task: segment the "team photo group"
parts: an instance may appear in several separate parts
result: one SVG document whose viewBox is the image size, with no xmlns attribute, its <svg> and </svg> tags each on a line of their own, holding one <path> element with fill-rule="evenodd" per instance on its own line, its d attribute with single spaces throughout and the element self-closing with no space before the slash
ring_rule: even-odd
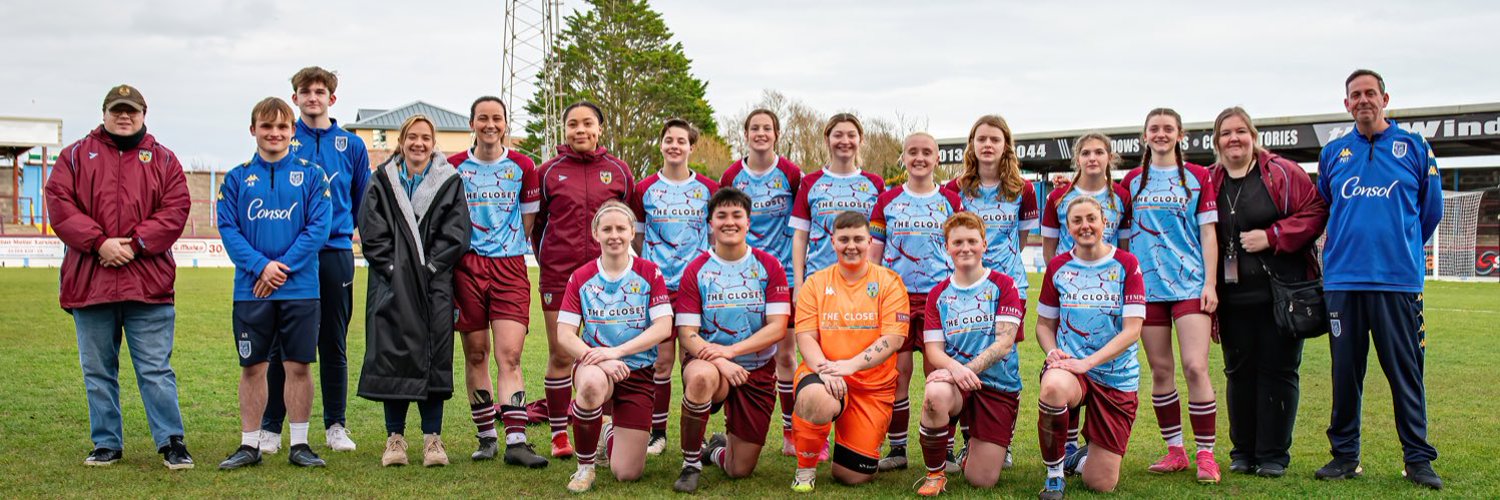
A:
<svg viewBox="0 0 1500 500">
<path fill-rule="evenodd" d="M 438 125 L 421 114 L 404 120 L 390 158 L 373 165 L 364 141 L 329 117 L 340 81 L 330 70 L 308 66 L 291 77 L 291 102 L 268 96 L 247 113 L 257 151 L 215 185 L 216 225 L 234 269 L 231 342 L 239 363 L 240 445 L 217 465 L 226 470 L 250 467 L 283 450 L 294 466 L 326 466 L 309 439 L 314 397 L 322 399 L 325 454 L 357 449 L 345 422 L 349 393 L 382 405 L 386 433 L 381 466 L 450 464 L 442 426 L 447 400 L 465 398 L 477 435 L 470 458 L 539 469 L 571 459 L 571 475 L 557 475 L 557 491 L 589 492 L 601 471 L 631 482 L 674 440 L 681 446 L 681 471 L 666 491 L 695 492 L 709 465 L 731 480 L 754 475 L 774 424 L 779 422 L 782 454 L 796 460 L 791 490 L 812 493 L 823 461 L 833 482 L 859 485 L 880 474 L 910 474 L 919 495 L 939 496 L 953 480 L 990 488 L 1015 461 L 1040 456 L 1046 477 L 1004 479 L 1041 484 L 1040 498 L 1063 498 L 1068 476 L 1093 491 L 1114 491 L 1145 389 L 1161 436 L 1148 471 L 1219 483 L 1224 458 L 1228 472 L 1277 478 L 1293 472 L 1333 481 L 1360 476 L 1361 395 L 1371 342 L 1391 388 L 1406 480 L 1440 490 L 1429 442 L 1424 384 L 1423 247 L 1443 216 L 1439 171 L 1427 141 L 1384 116 L 1390 97 L 1378 72 L 1357 69 L 1343 83 L 1343 102 L 1355 129 L 1323 147 L 1315 181 L 1300 165 L 1262 147 L 1251 115 L 1237 106 L 1213 119 L 1213 165 L 1186 162 L 1183 117 L 1168 107 L 1144 113 L 1141 158 L 1120 158 L 1108 136 L 1089 132 L 1072 142 L 1073 175 L 1045 196 L 1023 176 L 1010 125 L 997 113 L 979 116 L 969 129 L 960 169 L 941 179 L 937 139 L 921 131 L 903 138 L 899 184 L 863 169 L 864 124 L 852 113 L 835 114 L 821 128 L 829 162 L 809 171 L 778 154 L 781 116 L 756 108 L 739 125 L 746 154 L 714 180 L 688 167 L 700 132 L 686 120 L 662 117 L 659 170 L 644 179 L 600 145 L 606 116 L 591 102 L 572 103 L 562 112 L 563 143 L 540 165 L 508 146 L 512 123 L 500 97 L 478 97 L 468 109 L 473 148 L 448 156 L 438 150 Z M 60 304 L 74 320 L 94 448 L 83 464 L 98 467 L 121 461 L 124 441 L 118 376 L 121 341 L 127 342 L 156 449 L 169 469 L 192 469 L 172 366 L 176 264 L 169 249 L 183 233 L 192 202 L 179 158 L 146 131 L 147 102 L 138 88 L 119 84 L 103 98 L 103 124 L 62 150 L 44 189 L 52 227 L 67 249 L 61 269 Z M 1329 341 L 1333 376 L 1327 465 L 1289 470 L 1304 342 Z M 531 330 L 530 349 L 546 349 L 542 403 L 528 405 L 521 360 Z M 364 347 L 356 381 L 349 381 L 349 324 L 364 314 Z M 1028 279 L 1022 250 L 1039 230 L 1045 273 Z M 368 268 L 363 311 L 355 308 L 356 245 Z M 1038 442 L 1011 453 L 1016 425 L 1034 425 Z M 551 426 L 539 452 L 525 432 L 532 419 Z M 1217 450 L 1221 393 L 1231 447 Z M 408 411 L 416 405 L 421 439 L 407 437 Z M 1022 355 L 1046 359 L 1040 373 L 1021 371 Z M 533 296 L 540 300 L 543 325 L 531 322 Z M 1037 401 L 1021 400 L 1024 384 L 1037 384 Z M 923 468 L 906 473 L 910 445 Z M 1226 387 L 1216 387 L 1209 370 L 1222 368 Z M 1224 366 L 1209 365 L 1216 343 Z"/>
</svg>

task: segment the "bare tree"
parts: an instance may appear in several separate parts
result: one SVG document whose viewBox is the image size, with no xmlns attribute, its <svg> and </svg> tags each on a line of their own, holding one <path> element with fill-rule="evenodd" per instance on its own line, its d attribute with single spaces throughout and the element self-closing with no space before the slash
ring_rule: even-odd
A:
<svg viewBox="0 0 1500 500">
<path fill-rule="evenodd" d="M 702 134 L 694 147 L 689 159 L 690 168 L 707 176 L 716 181 L 721 178 L 723 173 L 734 161 L 735 157 L 728 145 L 717 135 Z"/>
<path fill-rule="evenodd" d="M 732 115 L 720 116 L 720 127 L 725 133 L 726 143 L 737 157 L 746 156 L 749 151 L 745 144 L 743 132 L 744 120 L 751 110 L 763 108 L 770 110 L 778 116 L 781 126 L 781 132 L 777 147 L 778 152 L 790 159 L 805 171 L 815 171 L 827 162 L 827 153 L 822 131 L 826 116 L 804 103 L 788 97 L 780 92 L 768 89 L 763 91 L 761 99 Z"/>
</svg>

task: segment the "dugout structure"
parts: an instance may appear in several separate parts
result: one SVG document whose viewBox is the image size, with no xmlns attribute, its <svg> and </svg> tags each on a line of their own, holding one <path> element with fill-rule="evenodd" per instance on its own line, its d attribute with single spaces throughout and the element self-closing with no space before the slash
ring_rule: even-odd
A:
<svg viewBox="0 0 1500 500">
<path fill-rule="evenodd" d="M 53 118 L 21 117 L 0 117 L 0 168 L 5 168 L 7 189 L 0 191 L 0 201 L 3 201 L 4 217 L 0 224 L 0 234 L 7 234 L 7 224 L 12 231 L 22 223 L 22 215 L 26 215 L 28 221 L 46 220 L 46 204 L 36 197 L 27 195 L 30 191 L 23 188 L 29 185 L 43 186 L 50 171 L 48 148 L 62 146 L 62 120 Z M 26 169 L 26 153 L 37 147 L 42 147 L 39 168 Z M 39 226 L 45 229 L 45 222 Z"/>
</svg>

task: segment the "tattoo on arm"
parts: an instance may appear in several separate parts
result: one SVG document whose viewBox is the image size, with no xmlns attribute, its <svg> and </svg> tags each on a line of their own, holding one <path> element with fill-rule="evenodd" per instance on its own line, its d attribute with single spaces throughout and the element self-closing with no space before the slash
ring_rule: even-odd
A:
<svg viewBox="0 0 1500 500">
<path fill-rule="evenodd" d="M 1009 352 L 1014 345 L 1014 337 L 1018 328 L 1016 324 L 1004 323 L 997 328 L 995 340 L 996 341 L 965 365 L 972 371 L 978 373 L 986 370 L 1009 355 Z"/>
<path fill-rule="evenodd" d="M 862 358 L 867 365 L 873 362 L 874 354 L 880 353 L 889 348 L 889 340 L 885 339 L 882 339 L 878 342 L 873 344 L 863 351 Z"/>
</svg>

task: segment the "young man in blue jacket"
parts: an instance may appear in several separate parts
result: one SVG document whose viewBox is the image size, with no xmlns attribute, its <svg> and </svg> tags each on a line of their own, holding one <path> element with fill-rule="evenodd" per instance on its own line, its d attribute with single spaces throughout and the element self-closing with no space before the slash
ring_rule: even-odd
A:
<svg viewBox="0 0 1500 500">
<path fill-rule="evenodd" d="M 260 463 L 260 426 L 267 400 L 266 374 L 271 351 L 281 353 L 286 377 L 282 392 L 290 418 L 291 444 L 288 460 L 296 466 L 320 467 L 326 464 L 306 444 L 312 392 L 309 364 L 314 361 L 319 331 L 319 253 L 329 237 L 331 193 L 320 166 L 291 154 L 288 147 L 293 137 L 293 111 L 285 102 L 273 97 L 260 101 L 253 110 L 250 130 L 257 142 L 257 153 L 251 160 L 227 172 L 217 199 L 217 224 L 227 253 L 235 264 L 233 330 L 242 371 L 238 388 L 242 437 L 241 446 L 219 465 L 225 471 Z"/>
<path fill-rule="evenodd" d="M 1346 78 L 1345 108 L 1355 120 L 1355 130 L 1325 145 L 1319 158 L 1318 191 L 1330 207 L 1324 254 L 1324 284 L 1330 320 L 1333 385 L 1333 410 L 1328 432 L 1333 459 L 1315 473 L 1318 479 L 1342 479 L 1360 476 L 1360 418 L 1362 389 L 1371 339 L 1391 389 L 1398 435 L 1404 450 L 1404 477 L 1418 485 L 1440 490 L 1442 482 L 1430 465 L 1438 454 L 1427 438 L 1426 400 L 1423 382 L 1425 339 L 1422 298 L 1425 268 L 1424 243 L 1431 237 L 1443 215 L 1441 180 L 1431 147 L 1422 135 L 1403 130 L 1383 113 L 1390 100 L 1381 75 L 1361 68 Z"/>
<path fill-rule="evenodd" d="M 320 67 L 312 66 L 299 71 L 290 78 L 293 89 L 292 101 L 300 112 L 290 150 L 292 155 L 322 167 L 330 192 L 330 224 L 328 240 L 318 253 L 318 285 L 321 310 L 317 348 L 319 361 L 319 389 L 322 395 L 326 444 L 333 451 L 354 451 L 357 445 L 349 438 L 345 416 L 348 389 L 346 337 L 353 304 L 354 259 L 351 245 L 360 202 L 369 179 L 369 158 L 364 142 L 357 135 L 342 128 L 329 115 L 329 107 L 336 103 L 337 75 Z M 281 353 L 273 350 L 267 375 L 268 401 L 262 422 L 259 446 L 263 453 L 276 453 L 280 447 L 286 407 L 280 393 L 286 376 L 280 364 Z"/>
</svg>

